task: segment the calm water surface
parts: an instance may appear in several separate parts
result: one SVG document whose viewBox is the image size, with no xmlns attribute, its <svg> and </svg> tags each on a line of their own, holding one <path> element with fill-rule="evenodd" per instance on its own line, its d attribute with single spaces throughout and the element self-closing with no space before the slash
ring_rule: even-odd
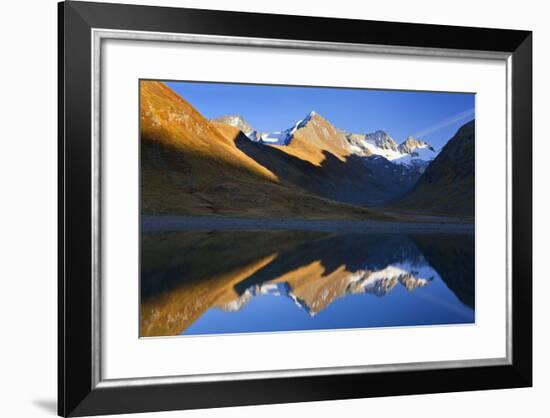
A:
<svg viewBox="0 0 550 418">
<path fill-rule="evenodd" d="M 189 335 L 310 330 L 474 323 L 474 234 L 341 234 L 322 232 L 279 231 L 199 231 L 149 232 L 142 235 L 142 258 L 140 336 Z"/>
</svg>

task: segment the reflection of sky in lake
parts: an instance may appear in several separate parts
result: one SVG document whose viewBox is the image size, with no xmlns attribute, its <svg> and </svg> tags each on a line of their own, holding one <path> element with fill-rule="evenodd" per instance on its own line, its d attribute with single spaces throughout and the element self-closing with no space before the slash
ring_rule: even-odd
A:
<svg viewBox="0 0 550 418">
<path fill-rule="evenodd" d="M 345 235 L 323 234 L 285 236 L 285 231 L 268 233 L 256 232 L 195 233 L 181 236 L 181 241 L 173 233 L 153 234 L 143 243 L 144 259 L 142 282 L 142 314 L 141 335 L 186 335 L 309 330 L 474 323 L 474 264 L 473 235 L 430 235 L 408 236 L 392 234 L 382 235 L 351 234 Z M 162 246 L 170 253 L 170 242 L 182 242 L 182 247 L 163 259 L 166 264 L 148 265 L 146 252 L 157 253 Z M 242 261 L 229 265 L 225 258 L 231 255 Z"/>
<path fill-rule="evenodd" d="M 257 332 L 327 329 L 440 324 L 469 323 L 474 322 L 474 311 L 462 304 L 433 270 L 425 267 L 422 269 L 434 272 L 432 281 L 423 287 L 409 292 L 404 286 L 397 285 L 390 291 L 382 296 L 366 293 L 344 295 L 314 316 L 309 315 L 305 308 L 300 308 L 290 297 L 283 295 L 256 295 L 237 312 L 230 312 L 217 308 L 211 308 L 185 331 L 184 335 L 199 334 Z"/>
</svg>

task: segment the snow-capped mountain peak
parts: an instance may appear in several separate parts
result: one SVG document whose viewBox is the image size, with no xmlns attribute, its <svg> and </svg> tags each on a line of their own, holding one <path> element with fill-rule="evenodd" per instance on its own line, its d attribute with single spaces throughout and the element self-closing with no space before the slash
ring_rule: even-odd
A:
<svg viewBox="0 0 550 418">
<path fill-rule="evenodd" d="M 288 145 L 291 141 L 294 135 L 299 129 L 303 128 L 315 117 L 319 117 L 319 114 L 313 110 L 306 115 L 306 117 L 296 122 L 292 127 L 287 129 L 283 131 L 278 131 L 269 133 L 265 133 L 260 135 L 259 141 L 265 143 L 272 145 Z"/>
<path fill-rule="evenodd" d="M 251 126 L 242 116 L 238 115 L 225 115 L 217 118 L 213 119 L 213 121 L 223 123 L 239 128 L 242 132 L 247 133 L 254 130 Z"/>
<path fill-rule="evenodd" d="M 424 141 L 408 136 L 399 146 L 392 137 L 382 130 L 378 130 L 364 135 L 354 134 L 347 134 L 346 136 L 352 147 L 357 155 L 366 156 L 380 156 L 394 163 L 406 165 L 423 166 L 436 157 L 437 153 L 431 145 Z"/>
<path fill-rule="evenodd" d="M 426 165 L 426 163 L 432 160 L 437 156 L 438 152 L 428 143 L 410 136 L 398 146 L 398 150 L 402 155 L 394 161 L 401 164 L 414 165 Z"/>
<path fill-rule="evenodd" d="M 366 134 L 356 134 L 338 130 L 342 135 L 344 143 L 340 145 L 347 149 L 349 153 L 362 157 L 380 156 L 394 163 L 404 165 L 417 167 L 422 171 L 428 163 L 436 157 L 437 153 L 430 144 L 422 140 L 409 136 L 400 145 L 386 132 L 380 129 Z M 292 126 L 285 130 L 266 133 L 258 132 L 239 115 L 227 115 L 214 119 L 214 121 L 225 123 L 238 128 L 252 141 L 272 145 L 286 146 L 290 144 L 296 132 L 312 123 L 316 126 L 326 127 L 323 130 L 328 132 L 326 126 L 333 126 L 314 110 L 311 110 L 304 118 L 299 120 Z"/>
<path fill-rule="evenodd" d="M 379 148 L 386 150 L 397 151 L 398 146 L 396 142 L 386 132 L 382 130 L 378 130 L 374 132 L 366 134 L 364 140 L 369 143 Z"/>
<path fill-rule="evenodd" d="M 357 150 L 362 156 L 377 155 L 382 156 L 389 160 L 393 160 L 398 159 L 401 155 L 398 149 L 398 146 L 392 137 L 382 130 L 377 130 L 377 131 L 363 135 L 355 134 L 347 134 L 348 141 L 354 145 Z"/>
<path fill-rule="evenodd" d="M 420 149 L 427 148 L 434 152 L 436 152 L 431 145 L 424 141 L 415 138 L 409 135 L 398 147 L 399 151 L 404 154 L 412 154 L 415 150 Z"/>
<path fill-rule="evenodd" d="M 306 117 L 298 121 L 293 127 L 286 131 L 290 131 L 293 135 L 298 129 L 305 127 L 315 116 L 320 116 L 313 110 L 311 111 L 310 111 Z"/>
<path fill-rule="evenodd" d="M 312 119 L 321 117 L 315 110 L 311 110 L 304 118 L 299 120 L 291 127 L 285 130 L 266 133 L 258 132 L 239 115 L 226 115 L 213 119 L 213 121 L 227 124 L 238 128 L 251 140 L 255 142 L 259 142 L 271 145 L 288 145 L 291 141 L 295 133 L 300 129 L 305 127 Z"/>
</svg>

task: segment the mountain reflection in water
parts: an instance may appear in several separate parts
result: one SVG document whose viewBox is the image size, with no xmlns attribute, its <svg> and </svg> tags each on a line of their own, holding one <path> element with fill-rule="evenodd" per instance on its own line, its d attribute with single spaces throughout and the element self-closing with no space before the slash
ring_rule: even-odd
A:
<svg viewBox="0 0 550 418">
<path fill-rule="evenodd" d="M 142 239 L 140 336 L 186 335 L 284 331 L 418 325 L 474 323 L 474 236 L 467 234 L 424 234 L 410 235 L 388 234 L 337 234 L 318 232 L 275 231 L 189 231 L 144 233 Z"/>
</svg>

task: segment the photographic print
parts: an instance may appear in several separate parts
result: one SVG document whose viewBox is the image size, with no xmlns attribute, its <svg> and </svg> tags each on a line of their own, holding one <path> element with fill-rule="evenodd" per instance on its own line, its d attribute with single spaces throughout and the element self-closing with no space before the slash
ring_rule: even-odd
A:
<svg viewBox="0 0 550 418">
<path fill-rule="evenodd" d="M 532 31 L 240 12 L 70 1 L 58 3 L 58 413 L 64 417 L 440 393 L 532 387 Z"/>
<path fill-rule="evenodd" d="M 140 337 L 281 332 L 461 324 L 475 323 L 475 93 L 410 91 L 312 86 L 292 86 L 210 82 L 139 80 L 140 155 Z"/>
</svg>

